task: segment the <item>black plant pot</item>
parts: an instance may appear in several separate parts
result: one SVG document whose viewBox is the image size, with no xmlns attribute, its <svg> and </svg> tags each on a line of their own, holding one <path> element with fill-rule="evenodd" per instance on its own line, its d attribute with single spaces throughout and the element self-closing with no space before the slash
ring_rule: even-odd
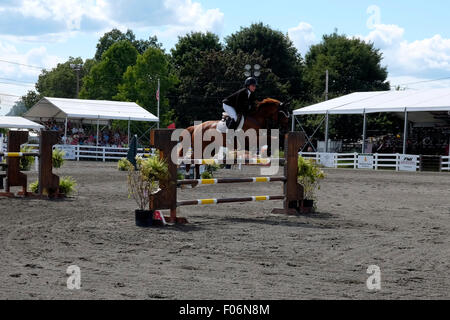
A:
<svg viewBox="0 0 450 320">
<path fill-rule="evenodd" d="M 313 200 L 304 199 L 302 202 L 302 209 L 303 213 L 307 213 L 305 214 L 311 213 L 313 212 L 314 202 Z"/>
<path fill-rule="evenodd" d="M 143 227 L 145 228 L 153 226 L 153 211 L 145 210 L 135 210 L 135 218 L 136 226 Z"/>
</svg>

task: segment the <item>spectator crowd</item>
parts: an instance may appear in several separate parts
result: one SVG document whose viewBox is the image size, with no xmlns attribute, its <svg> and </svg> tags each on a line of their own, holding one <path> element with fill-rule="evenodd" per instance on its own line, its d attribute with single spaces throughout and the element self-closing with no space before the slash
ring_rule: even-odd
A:
<svg viewBox="0 0 450 320">
<path fill-rule="evenodd" d="M 97 130 L 96 126 L 84 126 L 81 124 L 68 122 L 67 127 L 67 137 L 64 137 L 65 133 L 65 124 L 60 124 L 55 121 L 57 120 L 49 120 L 43 123 L 47 130 L 56 131 L 60 133 L 60 143 L 71 145 L 82 145 L 97 146 Z M 99 146 L 110 147 L 118 147 L 120 148 L 128 146 L 128 135 L 123 133 L 118 129 L 113 129 L 109 128 L 99 131 L 98 144 Z"/>
</svg>

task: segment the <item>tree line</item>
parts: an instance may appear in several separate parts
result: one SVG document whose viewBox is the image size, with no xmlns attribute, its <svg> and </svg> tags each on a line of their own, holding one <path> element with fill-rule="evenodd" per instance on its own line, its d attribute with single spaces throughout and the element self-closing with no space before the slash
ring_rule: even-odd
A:
<svg viewBox="0 0 450 320">
<path fill-rule="evenodd" d="M 70 64 L 81 64 L 79 99 L 130 101 L 135 102 L 153 114 L 157 114 L 157 79 L 161 80 L 160 101 L 161 127 L 175 122 L 178 127 L 186 127 L 197 121 L 219 119 L 222 111 L 222 99 L 242 87 L 245 77 L 245 65 L 261 65 L 257 95 L 260 99 L 271 97 L 283 101 L 291 101 L 294 109 L 324 100 L 325 72 L 329 71 L 329 98 L 359 91 L 370 91 L 389 90 L 391 85 L 386 80 L 388 75 L 387 68 L 382 65 L 382 53 L 372 44 L 356 38 L 351 39 L 336 31 L 323 37 L 320 43 L 312 46 L 303 58 L 287 35 L 262 23 L 255 23 L 227 36 L 222 43 L 217 35 L 209 32 L 192 32 L 180 37 L 174 48 L 166 52 L 155 36 L 138 40 L 131 29 L 124 33 L 116 29 L 106 33 L 98 40 L 96 53 L 92 59 L 71 58 L 52 69 L 42 71 L 33 90 L 20 98 L 15 107 L 29 109 L 43 97 L 77 98 L 77 76 Z M 331 135 L 337 137 L 355 138 L 360 136 L 361 117 L 349 116 L 336 116 L 331 119 Z M 369 119 L 369 125 L 374 124 L 383 127 L 392 127 L 394 119 L 381 115 Z M 309 117 L 304 124 L 308 129 L 320 122 L 319 117 Z"/>
</svg>

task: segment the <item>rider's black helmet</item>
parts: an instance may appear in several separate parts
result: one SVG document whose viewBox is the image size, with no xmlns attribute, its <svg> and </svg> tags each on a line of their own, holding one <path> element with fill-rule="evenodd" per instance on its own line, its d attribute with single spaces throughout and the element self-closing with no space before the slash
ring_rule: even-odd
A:
<svg viewBox="0 0 450 320">
<path fill-rule="evenodd" d="M 247 88 L 251 85 L 257 85 L 257 81 L 254 77 L 250 77 L 246 79 L 244 84 Z"/>
</svg>

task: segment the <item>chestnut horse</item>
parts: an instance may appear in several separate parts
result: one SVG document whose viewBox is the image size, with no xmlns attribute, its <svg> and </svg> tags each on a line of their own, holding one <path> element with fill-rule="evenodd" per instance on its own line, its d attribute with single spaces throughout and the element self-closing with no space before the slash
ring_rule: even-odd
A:
<svg viewBox="0 0 450 320">
<path fill-rule="evenodd" d="M 279 129 L 281 133 L 285 133 L 289 131 L 289 121 L 290 115 L 287 102 L 286 104 L 274 99 L 268 98 L 260 102 L 258 102 L 254 112 L 245 116 L 245 120 L 242 129 L 244 132 L 250 129 L 254 129 L 259 137 L 259 130 L 264 129 L 268 130 L 273 129 Z M 208 121 L 196 126 L 192 126 L 185 129 L 189 132 L 191 140 L 191 147 L 194 151 L 195 139 L 197 135 L 203 137 L 204 132 L 211 129 L 215 131 L 220 121 L 216 120 L 217 121 Z M 212 143 L 212 141 L 202 141 L 202 155 L 206 147 Z M 226 142 L 226 134 L 222 132 L 222 146 L 225 147 L 224 143 Z M 179 150 L 179 155 L 180 157 L 183 150 Z M 186 169 L 189 170 L 190 166 L 186 166 Z M 192 152 L 192 158 L 194 158 L 194 152 Z M 201 133 L 197 131 L 201 129 Z"/>
</svg>

